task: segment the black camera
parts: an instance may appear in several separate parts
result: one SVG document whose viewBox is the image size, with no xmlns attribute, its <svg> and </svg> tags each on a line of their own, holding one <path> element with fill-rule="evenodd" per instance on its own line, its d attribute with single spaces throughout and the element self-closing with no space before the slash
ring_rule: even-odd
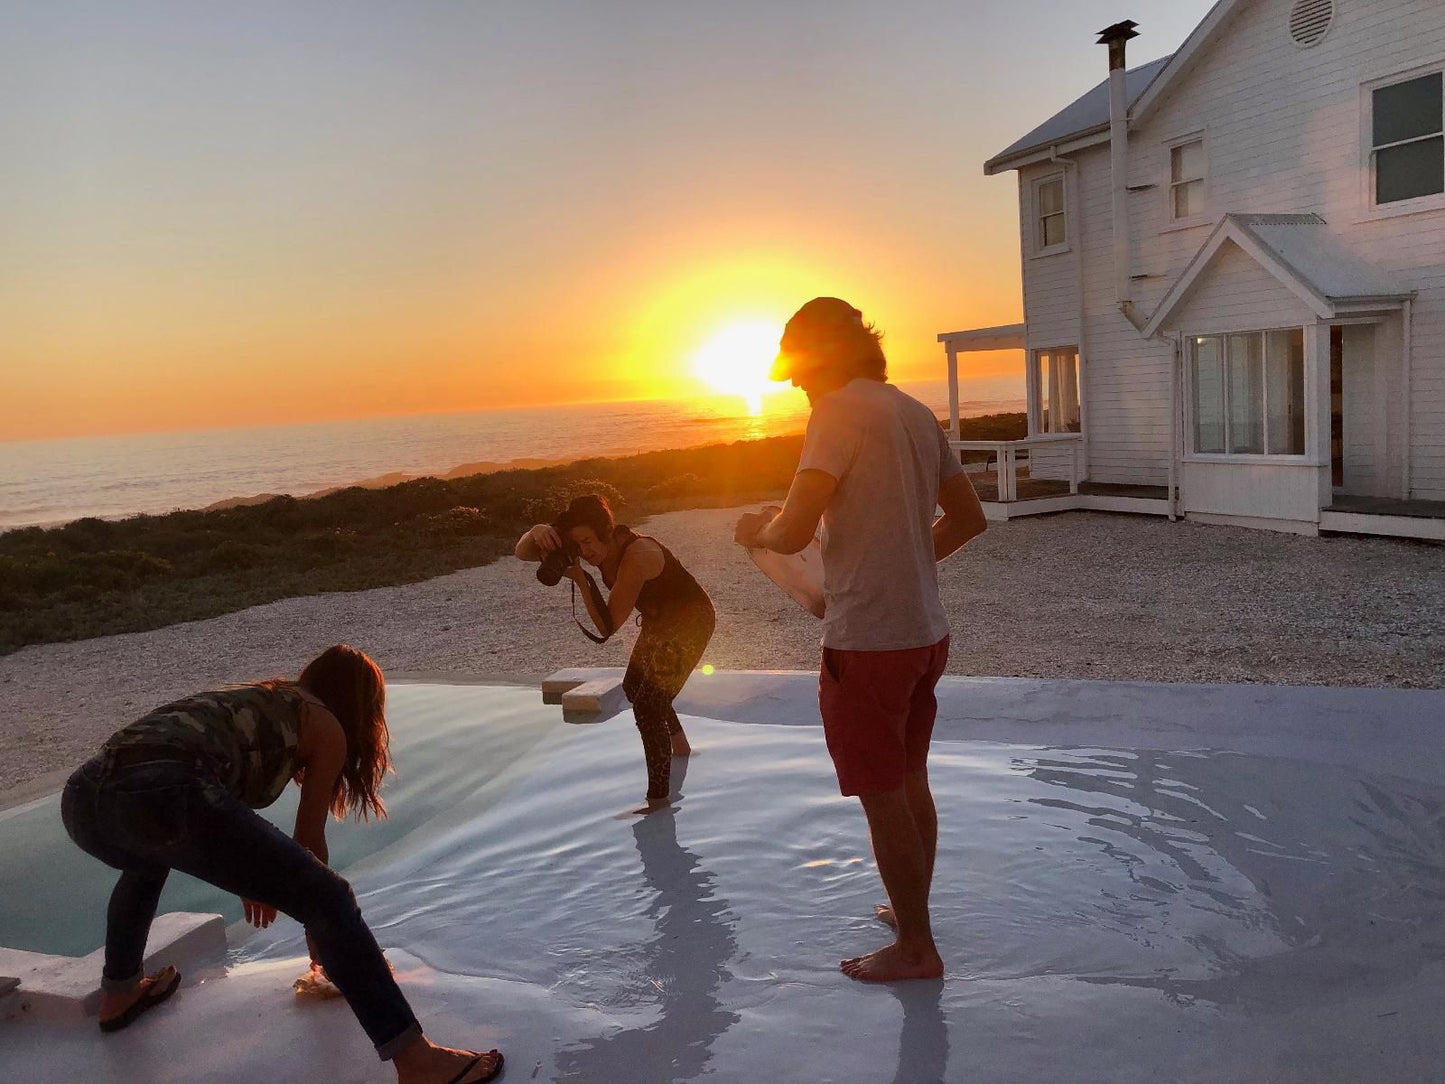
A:
<svg viewBox="0 0 1445 1084">
<path fill-rule="evenodd" d="M 559 534 L 564 540 L 561 548 L 545 552 L 536 573 L 536 577 L 540 583 L 549 587 L 557 585 L 563 577 L 566 571 L 580 557 L 580 550 L 559 530 Z"/>
</svg>

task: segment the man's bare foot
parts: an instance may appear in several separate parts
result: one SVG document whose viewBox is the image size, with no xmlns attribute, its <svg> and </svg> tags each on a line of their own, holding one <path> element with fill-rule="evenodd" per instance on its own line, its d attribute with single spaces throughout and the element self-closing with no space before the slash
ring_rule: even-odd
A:
<svg viewBox="0 0 1445 1084">
<path fill-rule="evenodd" d="M 100 1025 L 104 1028 L 123 1017 L 125 1013 L 144 998 L 165 990 L 178 980 L 178 973 L 174 967 L 167 966 L 151 976 L 143 978 L 135 988 L 122 992 L 103 992 L 98 1013 Z"/>
<path fill-rule="evenodd" d="M 897 942 L 872 953 L 842 961 L 839 969 L 851 978 L 865 982 L 889 982 L 924 979 L 940 979 L 944 973 L 943 962 L 935 949 L 906 949 Z"/>
<path fill-rule="evenodd" d="M 672 805 L 672 797 L 663 797 L 665 798 L 649 799 L 645 805 L 629 812 L 635 815 L 645 815 L 668 807 Z"/>
<path fill-rule="evenodd" d="M 875 906 L 875 917 L 882 923 L 887 926 L 896 930 L 897 926 L 896 918 L 890 905 L 882 904 Z"/>
<path fill-rule="evenodd" d="M 503 1057 L 496 1049 L 483 1053 L 440 1047 L 423 1038 L 420 1038 L 395 1057 L 392 1062 L 397 1072 L 399 1084 L 450 1084 L 454 1081 L 464 1084 L 478 1084 L 495 1079 L 502 1067 Z"/>
<path fill-rule="evenodd" d="M 680 732 L 670 736 L 671 744 L 671 755 L 675 757 L 686 757 L 691 755 L 692 749 L 688 740 L 684 733 Z"/>
</svg>

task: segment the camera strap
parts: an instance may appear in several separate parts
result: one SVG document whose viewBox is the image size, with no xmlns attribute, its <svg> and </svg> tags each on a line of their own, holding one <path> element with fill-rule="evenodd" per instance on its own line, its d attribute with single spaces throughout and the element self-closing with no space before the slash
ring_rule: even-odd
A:
<svg viewBox="0 0 1445 1084">
<path fill-rule="evenodd" d="M 609 628 L 606 635 L 599 636 L 586 627 L 577 615 L 576 602 L 577 582 L 572 580 L 572 608 L 574 619 L 578 626 L 589 639 L 595 643 L 600 644 L 606 642 L 613 630 Z M 583 571 L 586 578 L 586 589 L 602 614 L 607 614 L 608 610 L 606 602 L 591 575 Z"/>
</svg>

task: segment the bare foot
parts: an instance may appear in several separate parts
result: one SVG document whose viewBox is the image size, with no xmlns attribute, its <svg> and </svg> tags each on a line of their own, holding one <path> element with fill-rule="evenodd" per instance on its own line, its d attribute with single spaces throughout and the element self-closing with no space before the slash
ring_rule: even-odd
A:
<svg viewBox="0 0 1445 1084">
<path fill-rule="evenodd" d="M 393 1061 L 400 1084 L 448 1084 L 455 1080 L 462 1084 L 479 1084 L 492 1080 L 499 1074 L 504 1059 L 496 1049 L 483 1053 L 440 1047 L 422 1037 L 395 1057 Z"/>
<path fill-rule="evenodd" d="M 842 961 L 840 967 L 844 974 L 858 981 L 879 983 L 921 979 L 940 979 L 944 973 L 943 963 L 935 948 L 907 949 L 895 943 L 872 953 Z"/>
<path fill-rule="evenodd" d="M 648 799 L 645 805 L 629 812 L 634 815 L 645 815 L 671 806 L 672 802 L 671 796 L 662 798 Z"/>
<path fill-rule="evenodd" d="M 175 967 L 167 966 L 151 976 L 143 978 L 134 989 L 122 992 L 103 992 L 99 1009 L 99 1022 L 103 1026 L 120 1017 L 135 1004 L 153 991 L 163 990 L 178 978 Z"/>
<path fill-rule="evenodd" d="M 887 926 L 896 930 L 897 926 L 896 918 L 890 905 L 882 904 L 875 906 L 875 917 L 882 923 Z"/>
<path fill-rule="evenodd" d="M 671 742 L 671 755 L 675 757 L 686 757 L 691 755 L 692 749 L 688 740 L 684 733 L 680 732 L 670 736 Z"/>
</svg>

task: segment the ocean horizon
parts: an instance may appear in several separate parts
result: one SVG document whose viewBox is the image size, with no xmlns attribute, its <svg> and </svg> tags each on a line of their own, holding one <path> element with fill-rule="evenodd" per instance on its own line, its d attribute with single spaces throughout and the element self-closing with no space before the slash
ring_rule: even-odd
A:
<svg viewBox="0 0 1445 1084">
<path fill-rule="evenodd" d="M 52 526 L 87 517 L 111 519 L 197 508 L 270 494 L 303 496 L 334 488 L 430 475 L 445 476 L 463 467 L 531 466 L 792 434 L 805 428 L 807 403 L 751 414 L 740 397 L 719 396 L 695 399 L 594 403 L 205 430 L 0 442 L 0 530 L 31 526 Z M 947 413 L 948 394 L 946 381 L 899 382 L 899 386 L 942 415 Z M 967 417 L 1023 409 L 1022 398 L 961 401 L 960 413 Z"/>
</svg>

